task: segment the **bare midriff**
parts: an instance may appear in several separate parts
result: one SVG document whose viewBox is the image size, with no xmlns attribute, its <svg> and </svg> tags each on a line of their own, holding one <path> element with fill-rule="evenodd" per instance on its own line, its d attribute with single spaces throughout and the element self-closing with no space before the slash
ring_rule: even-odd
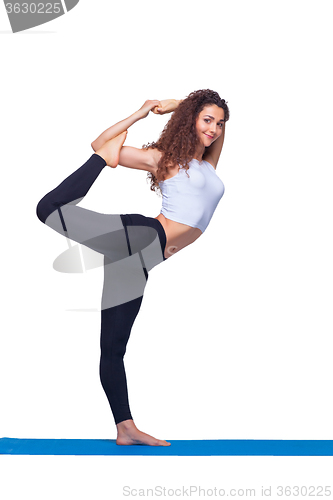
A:
<svg viewBox="0 0 333 500">
<path fill-rule="evenodd" d="M 202 233 L 202 232 L 199 228 L 195 228 L 190 226 L 167 219 L 164 215 L 160 213 L 155 219 L 158 219 L 162 225 L 165 231 L 167 240 L 164 255 L 166 259 L 173 255 L 183 248 L 194 242 Z"/>
</svg>

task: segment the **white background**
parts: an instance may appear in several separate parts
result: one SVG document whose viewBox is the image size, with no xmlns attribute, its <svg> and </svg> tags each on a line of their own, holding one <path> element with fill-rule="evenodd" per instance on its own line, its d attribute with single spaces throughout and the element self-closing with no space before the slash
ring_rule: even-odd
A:
<svg viewBox="0 0 333 500">
<path fill-rule="evenodd" d="M 182 98 L 198 88 L 212 88 L 227 100 L 230 110 L 223 151 L 216 171 L 225 184 L 225 193 L 206 232 L 199 240 L 151 271 L 140 313 L 134 325 L 125 357 L 131 408 L 137 427 L 161 439 L 333 439 L 331 387 L 332 373 L 332 122 L 331 31 L 330 2 L 286 1 L 118 2 L 82 0 L 71 12 L 47 24 L 12 35 L 4 7 L 0 7 L 1 81 L 1 124 L 2 302 L 0 352 L 1 400 L 0 437 L 116 439 L 116 428 L 98 376 L 100 313 L 69 310 L 99 308 L 101 277 L 99 270 L 78 276 L 55 273 L 51 262 L 66 249 L 66 241 L 39 222 L 34 211 L 40 198 L 91 157 L 90 143 L 107 127 L 133 113 L 147 99 Z M 163 485 L 172 488 L 193 484 L 209 487 L 257 488 L 258 497 L 262 485 L 332 485 L 331 458 L 223 457 L 2 457 L 0 490 L 5 492 L 4 498 L 122 498 L 122 487 L 145 488 Z M 122 168 L 104 169 L 81 206 L 105 213 L 137 213 L 156 218 L 162 199 L 150 191 L 145 172 Z M 138 147 L 157 139 L 168 117 L 152 115 L 130 128 L 126 144 Z"/>
</svg>

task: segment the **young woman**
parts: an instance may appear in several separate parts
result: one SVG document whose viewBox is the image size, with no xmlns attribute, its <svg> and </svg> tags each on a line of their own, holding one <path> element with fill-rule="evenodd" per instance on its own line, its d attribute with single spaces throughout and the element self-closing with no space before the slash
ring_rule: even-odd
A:
<svg viewBox="0 0 333 500">
<path fill-rule="evenodd" d="M 67 237 L 102 255 L 104 260 L 104 281 L 102 298 L 100 378 L 111 408 L 117 428 L 117 445 L 142 444 L 156 446 L 167 446 L 171 443 L 155 438 L 138 430 L 133 421 L 129 406 L 125 371 L 123 360 L 132 326 L 140 308 L 149 271 L 158 264 L 195 241 L 205 230 L 224 192 L 224 186 L 215 171 L 224 141 L 225 124 L 229 117 L 229 110 L 225 100 L 212 90 L 201 90 L 191 93 L 185 100 L 149 100 L 137 111 L 129 117 L 106 130 L 92 143 L 94 153 L 89 160 L 40 201 L 37 207 L 37 215 L 42 222 Z M 105 166 L 114 168 L 118 165 L 147 171 L 154 191 L 161 190 L 163 197 L 161 214 L 154 218 L 136 214 L 106 215 L 81 208 L 76 205 L 86 194 Z M 146 145 L 141 149 L 123 146 L 129 127 L 148 115 L 150 111 L 156 114 L 173 113 L 157 142 Z"/>
</svg>

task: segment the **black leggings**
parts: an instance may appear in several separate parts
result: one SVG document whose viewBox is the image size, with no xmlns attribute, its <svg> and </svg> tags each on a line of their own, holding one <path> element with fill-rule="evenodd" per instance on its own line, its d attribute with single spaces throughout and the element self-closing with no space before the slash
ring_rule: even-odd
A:
<svg viewBox="0 0 333 500">
<path fill-rule="evenodd" d="M 132 419 L 128 399 L 126 377 L 123 360 L 132 327 L 141 305 L 149 271 L 165 259 L 164 254 L 166 243 L 166 235 L 163 227 L 157 219 L 137 214 L 125 214 L 120 215 L 96 213 L 76 206 L 86 194 L 106 164 L 105 159 L 94 153 L 87 162 L 62 182 L 59 186 L 42 198 L 37 207 L 37 216 L 44 223 L 66 237 L 84 245 L 82 249 L 88 269 L 100 265 L 100 257 L 104 266 L 104 279 L 101 310 L 101 349 L 100 372 L 101 382 L 108 399 L 116 424 L 128 419 Z M 78 264 L 69 256 L 67 261 L 63 259 L 59 264 L 66 272 L 73 272 Z"/>
</svg>

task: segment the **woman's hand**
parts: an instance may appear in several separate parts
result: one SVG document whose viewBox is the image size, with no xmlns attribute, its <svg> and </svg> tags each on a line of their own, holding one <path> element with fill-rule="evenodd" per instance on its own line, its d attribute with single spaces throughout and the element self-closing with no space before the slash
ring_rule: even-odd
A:
<svg viewBox="0 0 333 500">
<path fill-rule="evenodd" d="M 152 111 L 153 113 L 162 115 L 168 113 L 173 112 L 178 106 L 181 101 L 173 99 L 165 99 L 167 100 L 162 100 L 160 101 L 160 105 L 153 108 Z"/>
<path fill-rule="evenodd" d="M 102 147 L 106 141 L 118 136 L 139 120 L 146 117 L 151 110 L 156 114 L 161 114 L 169 113 L 175 110 L 181 101 L 170 99 L 161 101 L 157 100 L 147 100 L 140 109 L 127 118 L 121 121 L 110 127 L 101 134 L 96 140 L 91 143 L 93 150 L 96 151 Z"/>
<path fill-rule="evenodd" d="M 147 116 L 152 109 L 160 106 L 161 104 L 159 100 L 147 100 L 141 108 L 137 111 L 127 118 L 121 121 L 110 127 L 101 134 L 96 140 L 91 143 L 92 148 L 96 151 L 102 147 L 107 141 L 118 136 L 139 120 Z"/>
<path fill-rule="evenodd" d="M 147 100 L 143 105 L 138 111 L 139 115 L 140 113 L 140 118 L 145 118 L 149 113 L 152 109 L 157 108 L 161 106 L 161 101 L 157 100 Z"/>
</svg>

